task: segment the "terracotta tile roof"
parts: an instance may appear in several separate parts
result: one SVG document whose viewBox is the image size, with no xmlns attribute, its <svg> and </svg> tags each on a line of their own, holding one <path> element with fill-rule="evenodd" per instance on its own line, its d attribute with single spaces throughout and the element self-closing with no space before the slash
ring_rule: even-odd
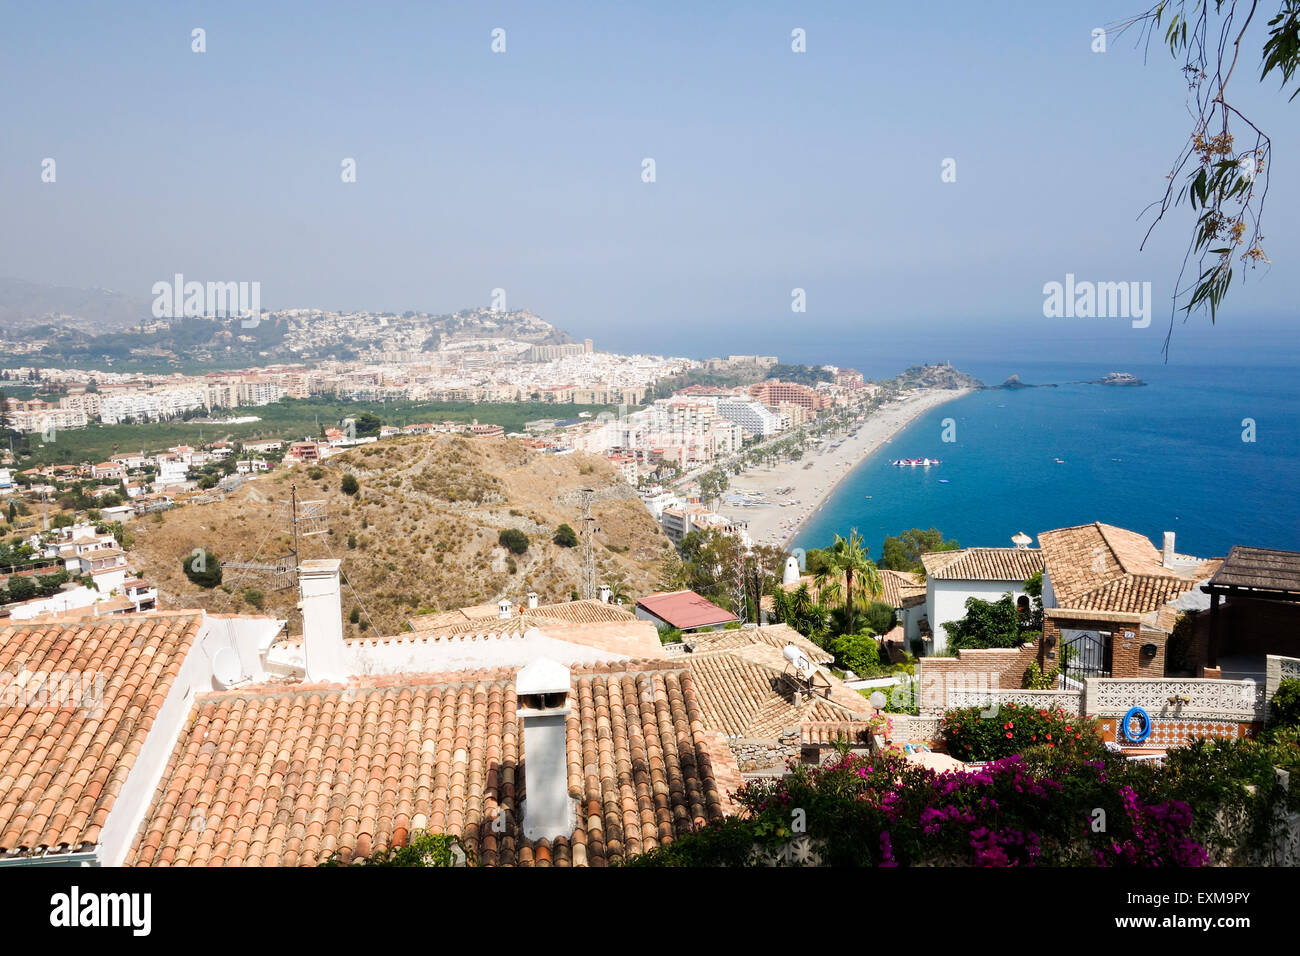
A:
<svg viewBox="0 0 1300 956">
<path fill-rule="evenodd" d="M 96 675 L 103 676 L 103 695 L 97 706 L 79 706 L 79 701 L 68 701 L 66 706 L 26 706 L 9 683 L 0 697 L 0 856 L 36 850 L 80 850 L 94 845 L 167 694 L 203 623 L 201 612 L 151 612 L 75 622 L 39 620 L 0 627 L 0 673 L 11 682 L 21 674 L 35 675 L 25 685 L 57 675 L 82 675 L 93 689 Z"/>
<path fill-rule="evenodd" d="M 693 628 L 726 623 L 737 620 L 736 615 L 719 607 L 692 590 L 662 592 L 644 596 L 636 604 L 675 628 L 686 630 Z"/>
<path fill-rule="evenodd" d="M 472 848 L 480 865 L 604 865 L 668 841 L 726 812 L 718 781 L 739 779 L 733 758 L 705 733 L 690 672 L 678 664 L 648 662 L 573 669 L 568 727 L 568 784 L 577 805 L 577 828 L 570 839 L 525 841 L 518 822 L 525 781 L 522 725 L 517 716 L 513 672 L 497 670 L 468 675 L 401 676 L 336 686 L 250 688 L 198 697 L 187 732 L 178 743 L 127 862 L 136 865 L 315 865 L 337 850 L 346 861 L 402 842 L 416 829 L 457 834 Z M 506 814 L 502 833 L 491 826 L 499 810 Z"/>
<path fill-rule="evenodd" d="M 956 551 L 926 553 L 920 556 L 928 578 L 939 580 L 976 580 L 1022 582 L 1043 569 L 1043 555 L 1037 548 L 972 548 Z"/>
<path fill-rule="evenodd" d="M 807 697 L 796 707 L 793 702 L 793 688 L 785 676 L 787 663 L 781 653 L 784 641 L 778 646 L 756 635 L 756 627 L 722 632 L 723 639 L 686 656 L 691 668 L 705 726 L 733 737 L 773 738 L 807 720 L 847 720 L 866 715 L 867 701 L 820 666 L 817 683 L 829 698 L 815 694 Z M 748 642 L 737 647 L 735 639 L 753 635 Z"/>
<path fill-rule="evenodd" d="M 703 653 L 722 650 L 734 650 L 760 643 L 783 650 L 787 643 L 794 643 L 813 663 L 826 664 L 833 662 L 834 656 L 784 623 L 760 626 L 700 633 L 692 635 L 687 639 L 696 646 L 694 653 Z"/>
<path fill-rule="evenodd" d="M 1145 536 L 1121 528 L 1097 522 L 1090 524 L 1044 532 L 1039 537 L 1046 570 L 1059 608 L 1141 614 L 1154 611 L 1165 603 L 1192 589 L 1218 566 L 1218 562 L 1205 562 L 1174 568 L 1164 568 L 1161 554 Z"/>
<path fill-rule="evenodd" d="M 844 740 L 853 745 L 863 745 L 869 742 L 871 735 L 871 723 L 865 721 L 807 721 L 801 725 L 801 743 L 806 744 L 828 745 Z"/>
<path fill-rule="evenodd" d="M 880 569 L 879 573 L 883 586 L 883 594 L 879 599 L 896 608 L 903 607 L 909 598 L 919 598 L 924 599 L 926 592 L 925 584 L 916 573 L 902 572 L 889 569 Z"/>
</svg>

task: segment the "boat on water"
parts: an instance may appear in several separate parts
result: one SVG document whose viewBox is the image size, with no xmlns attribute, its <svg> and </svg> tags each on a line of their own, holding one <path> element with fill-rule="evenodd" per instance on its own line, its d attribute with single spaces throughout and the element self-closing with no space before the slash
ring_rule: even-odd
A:
<svg viewBox="0 0 1300 956">
<path fill-rule="evenodd" d="M 897 467 L 926 467 L 935 466 L 941 464 L 940 459 L 931 459 L 927 457 L 925 458 L 912 458 L 893 460 L 891 464 Z"/>
<path fill-rule="evenodd" d="M 950 483 L 948 479 L 938 479 L 939 483 Z"/>
<path fill-rule="evenodd" d="M 1066 462 L 1062 459 L 1058 458 L 1053 459 L 1055 463 L 1064 463 Z"/>
</svg>

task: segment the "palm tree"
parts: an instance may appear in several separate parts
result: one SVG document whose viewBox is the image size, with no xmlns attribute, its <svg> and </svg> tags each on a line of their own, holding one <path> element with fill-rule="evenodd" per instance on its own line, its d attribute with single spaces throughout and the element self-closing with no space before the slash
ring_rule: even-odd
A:
<svg viewBox="0 0 1300 956">
<path fill-rule="evenodd" d="M 843 608 L 842 623 L 848 627 L 847 633 L 857 633 L 854 627 L 856 611 L 867 606 L 873 598 L 883 593 L 883 584 L 875 564 L 868 557 L 869 549 L 863 546 L 861 535 L 854 528 L 847 539 L 837 534 L 831 548 L 824 550 L 825 564 L 816 576 L 815 583 L 824 598 L 843 595 Z M 855 594 L 855 577 L 862 586 Z M 841 589 L 840 578 L 844 581 Z"/>
</svg>

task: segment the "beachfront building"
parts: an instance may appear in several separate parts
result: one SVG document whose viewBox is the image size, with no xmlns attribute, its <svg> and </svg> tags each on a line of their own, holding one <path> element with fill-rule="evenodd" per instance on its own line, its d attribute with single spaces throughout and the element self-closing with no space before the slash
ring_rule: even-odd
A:
<svg viewBox="0 0 1300 956">
<path fill-rule="evenodd" d="M 925 622 L 917 620 L 918 637 L 928 624 L 931 635 L 925 648 L 926 654 L 942 654 L 949 644 L 945 624 L 966 618 L 966 600 L 973 598 L 993 603 L 1009 592 L 1020 607 L 1028 608 L 1030 600 L 1024 589 L 1025 581 L 1043 569 L 1043 555 L 1038 549 L 1025 547 L 997 548 L 977 548 L 925 553 L 921 557 L 926 576 Z"/>
<path fill-rule="evenodd" d="M 719 399 L 717 405 L 718 415 L 739 425 L 746 435 L 766 438 L 779 433 L 782 429 L 782 416 L 758 401 L 735 399 Z"/>
</svg>

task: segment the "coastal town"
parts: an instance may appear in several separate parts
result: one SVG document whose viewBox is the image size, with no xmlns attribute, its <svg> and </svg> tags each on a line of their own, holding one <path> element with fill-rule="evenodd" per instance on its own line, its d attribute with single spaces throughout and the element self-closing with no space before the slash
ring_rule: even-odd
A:
<svg viewBox="0 0 1300 956">
<path fill-rule="evenodd" d="M 1185 747 L 1262 747 L 1285 763 L 1300 663 L 1291 635 L 1300 598 L 1300 555 L 1242 543 L 1221 557 L 1194 557 L 1102 521 L 966 548 L 918 528 L 887 541 L 875 561 L 855 531 L 811 551 L 789 551 L 791 538 L 845 476 L 923 414 L 981 385 L 944 363 L 872 382 L 853 369 L 782 365 L 774 355 L 695 360 L 595 353 L 593 346 L 471 340 L 475 348 L 167 378 L 47 368 L 6 369 L 5 381 L 34 383 L 50 397 L 5 400 L 10 435 L 58 444 L 65 431 L 130 427 L 142 448 L 89 461 L 22 466 L 32 444 L 10 446 L 0 472 L 8 520 L 0 645 L 8 729 L 0 748 L 0 864 L 181 865 L 377 864 L 410 851 L 447 866 L 725 863 L 701 836 L 715 826 L 763 826 L 765 793 L 815 784 L 808 768 L 890 789 L 867 764 L 959 775 L 976 800 L 980 788 L 1042 744 L 1124 766 L 1168 766 L 1169 787 L 1144 784 L 1147 800 L 1177 800 Z M 406 606 L 369 590 L 385 579 L 420 588 L 423 564 L 394 569 L 371 538 L 428 500 L 452 521 L 475 521 L 460 561 L 491 599 L 459 605 L 435 588 Z M 1250 841 L 1205 821 L 1194 846 L 1117 843 L 1134 861 L 1296 864 L 1296 820 L 1286 788 L 1261 791 L 1278 823 Z M 388 421 L 392 402 L 436 397 L 593 407 L 573 418 L 529 417 L 518 430 L 476 420 Z M 825 819 L 782 843 L 754 838 L 757 859 L 786 864 L 892 863 L 891 847 L 846 844 Z M 256 426 L 269 405 L 327 393 L 354 410 L 308 434 L 233 437 L 231 421 Z M 151 427 L 198 411 L 213 440 L 149 449 Z M 1007 841 L 945 863 L 1016 862 L 1025 846 Z M 1090 849 L 1056 837 L 1024 860 L 1062 862 Z M 70 716 L 57 726 L 36 719 L 35 699 Z M 412 554 L 426 550 L 424 525 L 406 523 Z M 323 764 L 353 779 L 344 801 Z M 149 707 L 126 724 L 123 709 L 144 693 Z M 366 745 L 324 744 L 338 726 Z M 254 533 L 247 508 L 272 509 Z M 939 460 L 899 458 L 894 464 L 929 469 Z M 670 740 L 657 716 L 690 732 Z M 338 531 L 348 540 L 341 558 L 328 542 Z"/>
<path fill-rule="evenodd" d="M 0 158 L 0 751 L 0 904 L 11 947 L 159 943 L 183 951 L 204 939 L 348 948 L 432 943 L 453 919 L 531 947 L 574 926 L 585 944 L 639 933 L 622 896 L 698 917 L 725 905 L 728 943 L 753 935 L 755 900 L 775 898 L 762 938 L 792 940 L 807 888 L 873 870 L 864 912 L 827 910 L 873 947 L 966 946 L 988 932 L 1179 945 L 1179 930 L 1227 947 L 1287 919 L 1290 868 L 1300 867 L 1300 436 L 1293 168 L 1300 151 L 1300 0 L 1147 0 L 1139 5 L 1023 4 L 95 4 L 0 4 L 6 142 Z M 592 869 L 605 871 L 594 904 L 572 907 Z M 667 873 L 719 871 L 704 895 Z"/>
</svg>

